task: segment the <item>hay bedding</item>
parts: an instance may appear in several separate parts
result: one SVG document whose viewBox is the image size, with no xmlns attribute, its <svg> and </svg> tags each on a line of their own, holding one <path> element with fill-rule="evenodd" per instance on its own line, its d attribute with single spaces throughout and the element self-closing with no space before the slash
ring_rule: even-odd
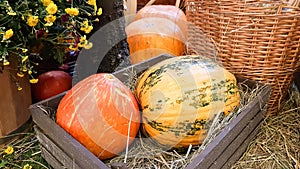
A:
<svg viewBox="0 0 300 169">
<path fill-rule="evenodd" d="M 247 150 L 241 158 L 231 169 L 263 168 L 269 168 L 274 169 L 278 168 L 291 169 L 300 169 L 300 115 L 299 111 L 300 107 L 300 94 L 298 90 L 291 89 L 289 99 L 285 102 L 283 110 L 279 112 L 278 116 L 268 117 L 264 120 L 256 139 L 252 141 Z M 141 139 L 144 137 L 141 132 L 133 145 L 129 147 L 128 152 L 124 152 L 115 158 L 105 161 L 107 165 L 114 163 L 125 162 L 127 167 L 132 168 L 173 168 L 183 168 L 193 160 L 220 131 L 224 127 L 234 118 L 235 118 L 242 109 L 262 90 L 264 86 L 258 86 L 253 89 L 248 88 L 244 83 L 239 83 L 241 89 L 244 88 L 241 92 L 241 104 L 239 108 L 235 110 L 232 114 L 224 118 L 223 116 L 219 115 L 212 124 L 209 134 L 203 144 L 199 146 L 193 147 L 183 150 L 172 150 L 166 151 L 149 140 Z M 21 138 L 10 143 L 7 145 L 15 145 L 21 141 L 23 145 L 33 140 L 37 140 L 34 134 L 30 134 L 30 139 L 27 137 Z M 36 149 L 35 156 L 41 156 L 41 151 L 37 145 Z M 21 153 L 28 148 L 26 147 L 20 147 L 19 152 Z M 40 164 L 40 168 L 51 168 L 51 167 Z M 51 114 L 52 110 L 45 110 Z"/>
<path fill-rule="evenodd" d="M 246 169 L 250 168 L 275 169 L 300 169 L 300 98 L 300 93 L 293 87 L 290 91 L 289 99 L 285 102 L 282 112 L 281 110 L 277 116 L 266 117 L 261 126 L 260 125 L 260 130 L 256 137 L 251 143 L 242 157 L 233 165 L 231 169 Z M 134 143 L 127 153 L 123 153 L 116 157 L 106 162 L 107 164 L 112 163 L 125 162 L 128 168 L 149 168 L 162 169 L 166 168 L 179 169 L 183 168 L 193 160 L 206 146 L 232 119 L 236 117 L 241 110 L 262 90 L 264 86 L 258 86 L 254 89 L 250 89 L 244 84 L 240 83 L 240 88 L 245 89 L 240 92 L 242 97 L 240 106 L 237 110 L 227 117 L 220 116 L 216 118 L 206 139 L 202 145 L 195 147 L 190 147 L 185 150 L 173 150 L 165 151 L 151 141 L 145 142 L 141 138 L 143 134 L 139 133 L 139 138 Z"/>
<path fill-rule="evenodd" d="M 113 163 L 126 163 L 127 168 L 140 168 L 171 169 L 181 169 L 188 165 L 201 151 L 205 149 L 205 148 L 230 121 L 236 117 L 257 95 L 266 86 L 258 85 L 252 88 L 248 87 L 245 82 L 242 82 L 238 84 L 239 86 L 241 95 L 241 99 L 240 106 L 232 112 L 229 116 L 225 117 L 221 114 L 218 114 L 215 119 L 212 123 L 207 137 L 201 145 L 184 149 L 177 149 L 165 150 L 162 146 L 150 139 L 142 139 L 146 137 L 141 130 L 136 140 L 133 144 L 129 149 L 118 156 L 110 160 L 104 162 L 109 165 Z M 127 72 L 129 77 L 125 84 L 130 87 L 135 85 L 137 77 L 136 73 L 132 71 Z M 131 90 L 135 90 L 132 87 Z"/>
<path fill-rule="evenodd" d="M 241 158 L 232 168 L 233 169 L 259 168 L 266 169 L 300 169 L 300 106 L 300 95 L 296 88 L 292 88 L 289 93 L 290 94 L 289 99 L 285 103 L 282 111 L 279 112 L 278 116 L 266 117 L 255 140 L 252 141 L 247 150 Z"/>
</svg>

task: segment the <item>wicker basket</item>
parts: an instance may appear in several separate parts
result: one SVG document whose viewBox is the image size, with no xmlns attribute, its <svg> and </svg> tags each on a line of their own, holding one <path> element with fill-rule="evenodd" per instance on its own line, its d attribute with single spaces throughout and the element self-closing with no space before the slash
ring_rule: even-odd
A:
<svg viewBox="0 0 300 169">
<path fill-rule="evenodd" d="M 189 53 L 197 53 L 203 49 L 203 42 L 198 39 L 203 39 L 201 32 L 203 32 L 214 46 L 217 52 L 216 57 L 228 70 L 238 75 L 254 80 L 270 84 L 272 87 L 271 99 L 268 103 L 268 115 L 275 115 L 281 107 L 281 105 L 284 100 L 292 80 L 295 70 L 299 68 L 300 26 L 300 12 L 297 1 L 290 1 L 285 4 L 281 1 L 261 0 L 186 0 L 186 14 L 190 25 L 189 34 Z M 215 57 L 212 53 L 210 57 Z"/>
</svg>

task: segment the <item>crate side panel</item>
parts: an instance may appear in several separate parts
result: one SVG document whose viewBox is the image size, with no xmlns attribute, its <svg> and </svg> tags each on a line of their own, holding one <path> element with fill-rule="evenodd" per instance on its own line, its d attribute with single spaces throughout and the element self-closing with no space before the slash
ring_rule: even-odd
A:
<svg viewBox="0 0 300 169">
<path fill-rule="evenodd" d="M 87 168 L 108 168 L 104 163 L 99 160 L 91 153 L 77 141 L 56 124 L 55 122 L 45 115 L 43 111 L 39 110 L 36 106 L 42 105 L 51 107 L 56 108 L 59 103 L 60 99 L 63 97 L 64 93 L 55 97 L 54 97 L 49 100 L 43 101 L 30 107 L 33 115 L 33 118 L 37 125 L 41 128 L 48 138 L 55 141 L 55 144 L 62 148 L 70 157 L 78 159 L 83 160 L 82 164 Z M 224 134 L 220 136 L 215 140 L 213 145 L 209 145 L 208 149 L 204 153 L 199 155 L 189 166 L 197 165 L 203 161 L 202 157 L 209 158 L 204 160 L 204 165 L 206 161 L 208 166 L 213 162 L 235 137 L 240 133 L 237 132 L 243 129 L 237 129 L 238 120 L 234 120 L 236 121 L 231 122 L 231 127 L 236 128 L 234 129 L 230 128 L 221 132 Z M 173 57 L 169 55 L 163 55 L 156 58 L 157 60 L 151 62 L 147 61 L 121 70 L 113 74 L 122 81 L 127 80 L 128 76 L 126 72 L 134 70 L 137 73 L 141 72 L 145 70 L 149 67 L 161 61 L 171 57 Z M 256 104 L 265 105 L 265 97 L 264 92 L 267 92 L 267 90 L 257 96 L 258 100 Z M 243 119 L 251 115 L 245 115 L 245 110 L 238 116 L 242 115 L 239 120 Z M 210 151 L 216 149 L 217 154 L 211 154 Z M 233 135 L 227 137 L 228 133 Z M 253 105 L 249 106 L 250 108 L 257 105 Z M 253 112 L 252 116 L 254 116 L 255 111 Z M 210 157 L 212 158 L 209 164 Z M 250 118 L 247 118 L 249 121 Z M 60 138 L 59 140 L 56 138 Z"/>
<path fill-rule="evenodd" d="M 65 153 L 71 158 L 78 162 L 77 164 L 81 167 L 92 169 L 96 169 L 100 168 L 107 169 L 109 168 L 100 160 L 93 154 L 64 130 L 60 127 L 52 120 L 41 111 L 40 109 L 36 108 L 37 109 L 31 109 L 33 118 L 34 121 L 37 125 L 49 139 L 54 140 L 55 140 L 55 144 L 59 147 L 62 147 Z"/>
<path fill-rule="evenodd" d="M 78 162 L 68 156 L 64 151 L 60 148 L 51 140 L 45 135 L 43 133 L 38 127 L 35 127 L 35 132 L 36 130 L 37 137 L 44 148 L 45 149 L 49 152 L 51 152 L 51 155 L 57 159 L 59 159 L 60 163 L 67 168 L 69 168 L 80 169 L 78 165 L 76 163 Z"/>
<path fill-rule="evenodd" d="M 243 154 L 246 150 L 250 143 L 255 137 L 259 131 L 260 127 L 257 127 L 248 137 L 240 147 L 238 147 L 238 148 L 234 153 L 226 162 L 222 167 L 222 169 L 228 169 L 232 168 L 232 164 L 233 166 L 235 162 L 239 160 L 239 159 Z"/>
<path fill-rule="evenodd" d="M 29 108 L 30 109 L 32 109 L 38 106 L 44 105 L 42 106 L 50 107 L 54 109 L 56 109 L 60 101 L 67 92 L 66 90 L 65 92 L 63 92 L 57 95 L 53 96 L 49 98 L 36 103 L 31 105 Z"/>
<path fill-rule="evenodd" d="M 201 166 L 201 168 L 207 169 L 217 158 L 226 148 L 239 134 L 243 129 L 256 114 L 261 110 L 263 104 L 264 106 L 269 97 L 270 88 L 266 88 L 256 97 L 259 98 L 254 100 L 246 106 L 244 110 L 223 129 L 221 133 L 217 135 L 215 139 L 185 168 L 189 169 L 193 169 L 197 167 L 197 166 Z"/>
<path fill-rule="evenodd" d="M 130 74 L 134 73 L 138 74 L 144 71 L 150 67 L 164 60 L 174 57 L 174 56 L 167 54 L 164 54 L 157 56 L 136 64 L 130 66 L 122 69 L 113 73 L 113 75 L 117 77 L 120 81 L 125 82 L 128 78 L 129 75 L 130 77 Z"/>
<path fill-rule="evenodd" d="M 54 157 L 52 155 L 48 150 L 47 152 L 47 149 L 42 146 L 41 145 L 41 150 L 43 158 L 47 161 L 47 163 L 51 165 L 51 167 L 53 167 L 55 169 L 67 169 L 58 161 L 60 160 L 58 160 Z"/>
<path fill-rule="evenodd" d="M 209 168 L 210 169 L 221 169 L 228 159 L 234 154 L 238 147 L 242 146 L 242 144 L 246 144 L 245 141 L 248 137 L 255 129 L 262 120 L 263 119 L 263 115 L 261 111 L 260 113 L 257 114 L 249 123 L 241 132 L 226 148 L 222 153 L 216 160 Z"/>
</svg>

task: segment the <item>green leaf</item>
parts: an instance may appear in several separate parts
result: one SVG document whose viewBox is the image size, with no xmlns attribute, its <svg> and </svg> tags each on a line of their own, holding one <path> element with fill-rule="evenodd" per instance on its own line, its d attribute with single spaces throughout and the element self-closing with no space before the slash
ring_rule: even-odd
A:
<svg viewBox="0 0 300 169">
<path fill-rule="evenodd" d="M 4 168 L 5 166 L 8 162 L 9 161 L 3 160 L 2 160 L 0 164 L 0 168 Z"/>
</svg>

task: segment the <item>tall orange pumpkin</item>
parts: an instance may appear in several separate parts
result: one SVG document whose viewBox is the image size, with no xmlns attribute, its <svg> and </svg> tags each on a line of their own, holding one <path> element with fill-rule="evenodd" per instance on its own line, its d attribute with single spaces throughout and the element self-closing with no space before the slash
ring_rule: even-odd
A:
<svg viewBox="0 0 300 169">
<path fill-rule="evenodd" d="M 125 28 L 127 35 L 127 40 L 129 45 L 130 51 L 130 60 L 132 64 L 135 64 L 148 59 L 156 56 L 160 54 L 167 53 L 175 56 L 179 56 L 185 54 L 185 45 L 186 37 L 177 24 L 168 19 L 162 18 L 156 18 L 148 17 L 150 18 L 145 18 L 137 20 L 131 23 Z"/>
<path fill-rule="evenodd" d="M 134 19 L 136 20 L 149 17 L 162 18 L 169 19 L 179 26 L 182 31 L 187 38 L 188 31 L 187 24 L 187 20 L 186 16 L 182 10 L 177 7 L 173 5 L 149 5 L 151 6 L 146 6 L 139 10 L 136 15 Z"/>
<path fill-rule="evenodd" d="M 118 79 L 111 74 L 102 73 L 90 76 L 81 81 L 69 90 L 60 102 L 56 114 L 57 123 L 94 154 L 101 159 L 109 159 L 125 149 L 127 145 L 130 145 L 133 141 L 139 129 L 140 123 L 140 114 L 137 102 L 134 97 L 129 88 L 126 86 Z"/>
</svg>

